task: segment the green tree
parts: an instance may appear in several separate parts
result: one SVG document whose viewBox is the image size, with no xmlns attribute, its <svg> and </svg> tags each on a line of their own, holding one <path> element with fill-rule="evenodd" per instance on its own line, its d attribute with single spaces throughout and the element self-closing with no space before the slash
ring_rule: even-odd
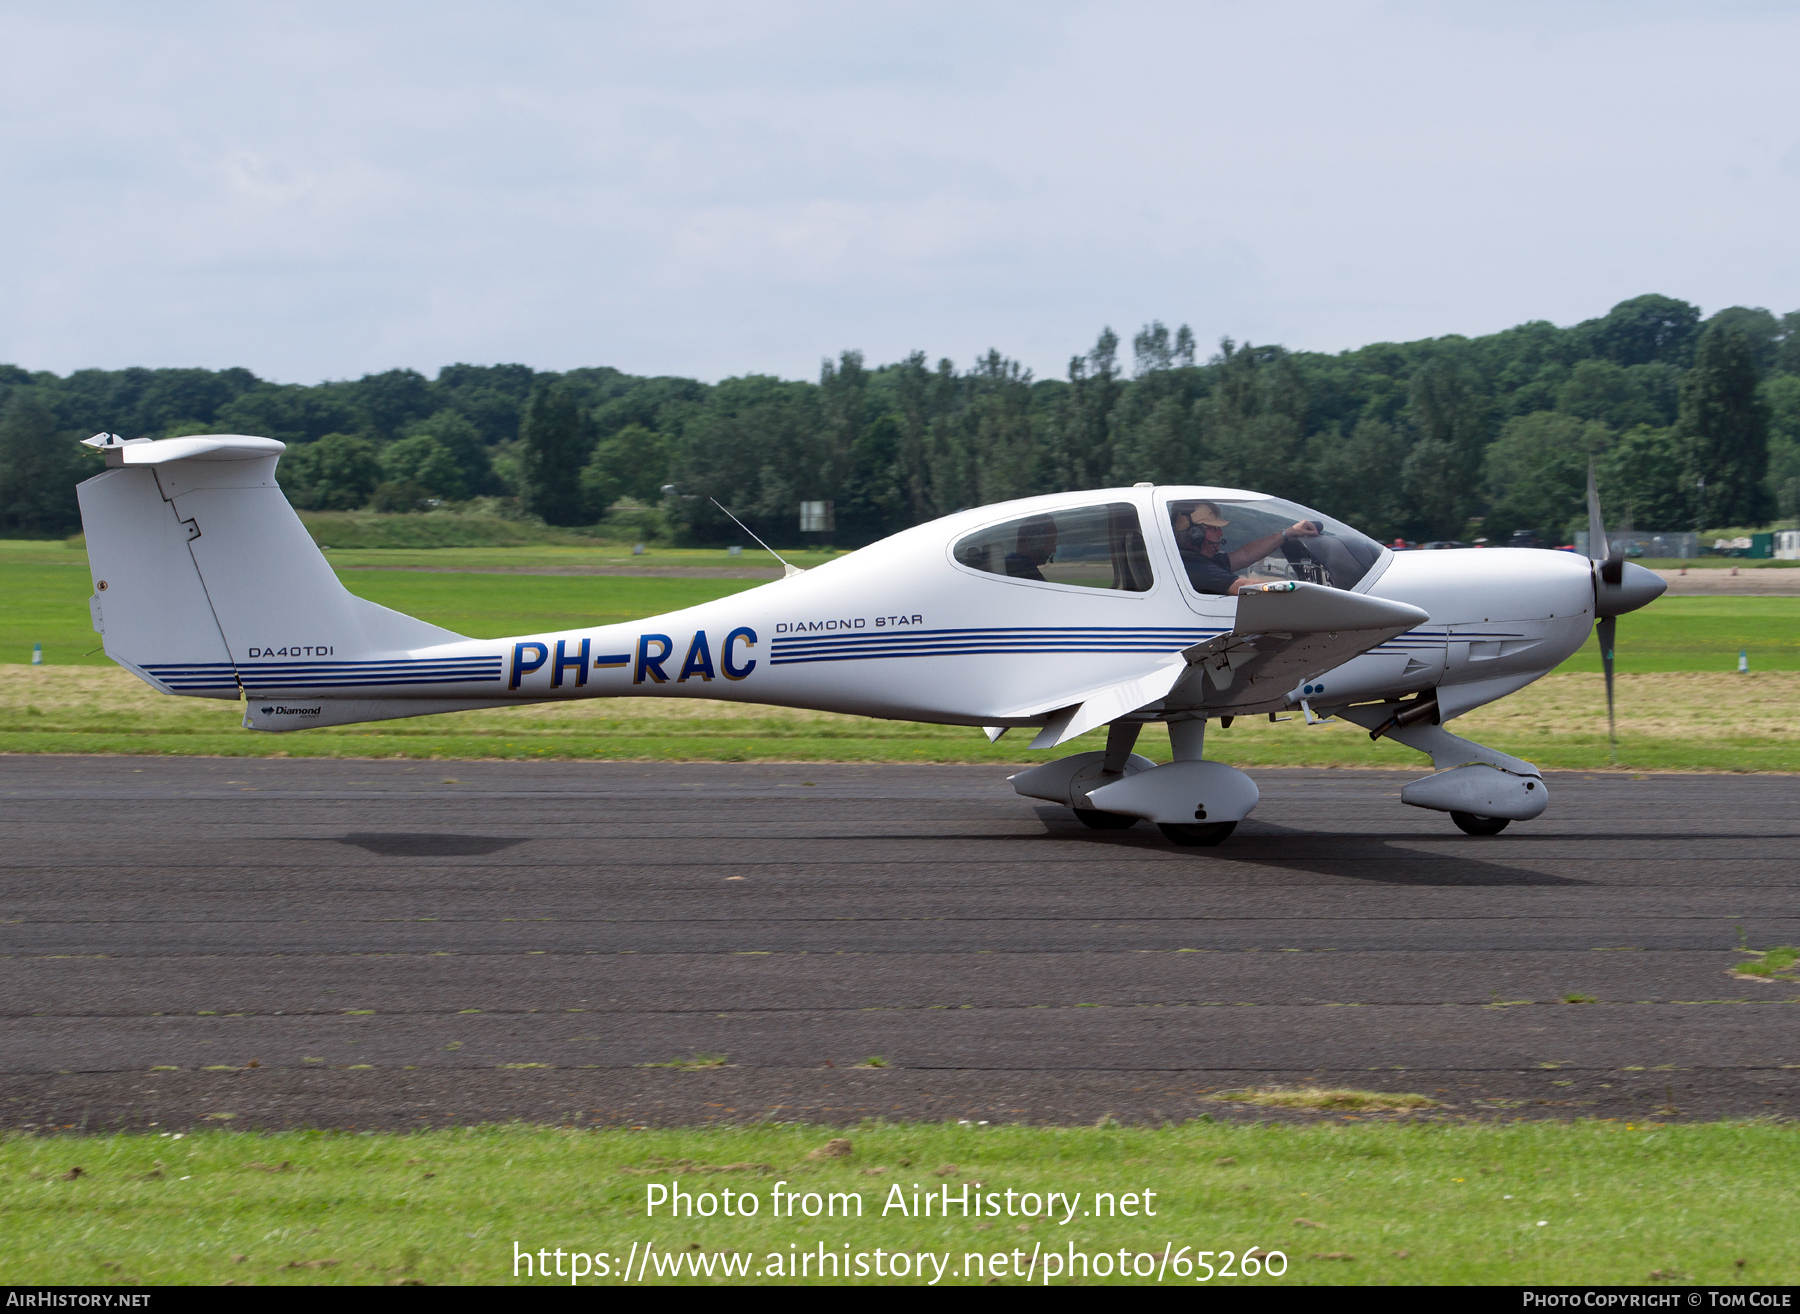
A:
<svg viewBox="0 0 1800 1314">
<path fill-rule="evenodd" d="M 557 383 L 537 387 L 527 407 L 521 433 L 521 463 L 527 508 L 542 517 L 547 524 L 569 526 L 585 523 L 580 473 L 589 455 L 590 439 L 571 391 Z"/>
<path fill-rule="evenodd" d="M 598 442 L 579 475 L 585 515 L 588 522 L 599 522 L 614 503 L 627 497 L 647 505 L 654 505 L 660 497 L 660 489 L 666 481 L 668 464 L 668 445 L 666 437 L 636 424 L 630 424 Z"/>
<path fill-rule="evenodd" d="M 431 386 L 423 376 L 410 369 L 396 369 L 369 375 L 344 387 L 350 401 L 363 415 L 365 429 L 383 441 L 397 436 L 410 421 L 423 417 L 433 410 Z"/>
<path fill-rule="evenodd" d="M 1141 378 L 1156 372 L 1194 366 L 1196 345 L 1192 329 L 1184 323 L 1173 336 L 1161 321 L 1157 320 L 1146 326 L 1134 337 L 1135 377 Z"/>
<path fill-rule="evenodd" d="M 24 537 L 57 536 L 74 532 L 81 524 L 75 487 L 82 479 L 99 472 L 99 465 L 73 433 L 59 425 L 55 412 L 40 388 L 14 388 L 0 416 L 0 533 Z"/>
<path fill-rule="evenodd" d="M 475 424 L 457 410 L 443 409 L 410 426 L 407 431 L 408 439 L 424 436 L 433 439 L 446 453 L 455 468 L 455 479 L 433 489 L 438 495 L 458 499 L 471 496 L 490 495 L 500 490 L 493 473 L 490 452 Z"/>
<path fill-rule="evenodd" d="M 1690 529 L 1693 513 L 1693 496 L 1686 483 L 1683 445 L 1672 427 L 1640 425 L 1620 435 L 1598 467 L 1598 482 L 1609 525 L 1618 526 L 1628 517 L 1637 530 L 1682 530 Z M 1585 523 L 1585 510 L 1579 516 Z"/>
<path fill-rule="evenodd" d="M 492 448 L 503 442 L 516 441 L 524 408 L 534 385 L 535 373 L 530 367 L 520 364 L 485 366 L 456 364 L 441 368 L 431 394 L 435 405 L 455 410 L 475 425 L 487 447 Z"/>
<path fill-rule="evenodd" d="M 1626 368 L 1626 372 L 1654 412 L 1655 418 L 1648 422 L 1656 426 L 1668 427 L 1674 424 L 1678 414 L 1680 382 L 1684 371 L 1678 367 L 1664 362 L 1652 362 Z"/>
<path fill-rule="evenodd" d="M 1717 325 L 1729 325 L 1743 333 L 1759 375 L 1766 374 L 1776 367 L 1783 334 L 1783 325 L 1768 309 L 1733 306 L 1718 311 L 1706 321 L 1705 327 L 1710 328 Z"/>
<path fill-rule="evenodd" d="M 385 484 L 410 485 L 417 489 L 416 495 L 409 491 L 402 500 L 412 504 L 408 506 L 396 505 L 393 509 L 409 509 L 423 498 L 461 500 L 468 495 L 461 469 L 451 449 L 432 433 L 422 431 L 382 448 L 380 456 Z"/>
<path fill-rule="evenodd" d="M 1613 436 L 1604 424 L 1564 413 L 1538 412 L 1510 419 L 1486 452 L 1483 469 L 1490 506 L 1483 525 L 1488 537 L 1500 542 L 1517 530 L 1532 530 L 1552 541 L 1562 541 L 1572 521 L 1584 518 L 1586 479 L 1589 458 L 1603 455 Z"/>
<path fill-rule="evenodd" d="M 1777 347 L 1774 368 L 1781 372 L 1800 375 L 1800 310 L 1785 313 L 1780 322 L 1781 334 Z"/>
<path fill-rule="evenodd" d="M 1411 528 L 1416 535 L 1430 539 L 1459 539 L 1468 520 L 1481 509 L 1480 472 L 1491 426 L 1494 402 L 1482 375 L 1478 352 L 1462 339 L 1447 339 L 1432 343 L 1410 378 L 1403 418 L 1419 437 L 1402 470 L 1402 488 L 1411 500 Z"/>
<path fill-rule="evenodd" d="M 219 408 L 216 417 L 217 431 L 273 438 L 291 445 L 316 441 L 328 433 L 350 431 L 357 423 L 356 411 L 340 388 L 324 385 L 315 387 L 263 384 L 240 394 Z"/>
<path fill-rule="evenodd" d="M 1407 454 L 1404 440 L 1392 425 L 1373 417 L 1359 421 L 1347 440 L 1332 432 L 1319 432 L 1307 441 L 1307 463 L 1313 474 L 1311 497 L 1319 509 L 1383 541 L 1402 534 L 1407 527 L 1402 473 Z"/>
<path fill-rule="evenodd" d="M 715 498 L 772 544 L 793 543 L 798 533 L 798 501 L 834 497 L 822 483 L 816 458 L 820 425 L 817 387 L 811 384 L 755 375 L 725 379 L 710 391 L 703 406 L 685 419 L 670 453 L 671 482 L 680 488 L 679 500 L 669 508 L 671 517 L 687 540 L 703 542 L 736 542 L 740 532 L 708 499 Z"/>
<path fill-rule="evenodd" d="M 1031 410 L 1031 371 L 991 348 L 966 379 L 967 401 L 954 426 L 954 448 L 962 465 L 974 474 L 969 503 L 977 505 L 1030 495 L 1046 485 L 1048 478 L 1044 454 L 1036 442 Z"/>
<path fill-rule="evenodd" d="M 1467 521 L 1471 486 L 1478 482 L 1468 464 L 1447 442 L 1432 437 L 1415 442 L 1401 466 L 1401 486 L 1407 503 L 1406 520 L 1408 531 L 1422 539 L 1453 539 L 1460 534 Z"/>
<path fill-rule="evenodd" d="M 134 418 L 139 432 L 175 435 L 175 431 L 216 433 L 221 431 L 217 423 L 218 412 L 238 396 L 256 386 L 260 381 L 247 369 L 216 371 L 194 368 L 156 370 L 139 400 Z"/>
<path fill-rule="evenodd" d="M 1281 347 L 1237 345 L 1227 337 L 1209 366 L 1214 376 L 1212 392 L 1195 408 L 1199 422 L 1198 476 L 1205 482 L 1278 494 L 1303 492 L 1294 486 L 1303 448 L 1307 408 L 1304 384 L 1295 360 Z"/>
<path fill-rule="evenodd" d="M 294 505 L 303 509 L 347 510 L 360 508 L 367 504 L 382 479 L 382 467 L 376 443 L 359 435 L 339 433 L 325 435 L 316 442 L 288 449 L 278 466 L 280 481 Z"/>
<path fill-rule="evenodd" d="M 1198 428 L 1192 407 L 1180 395 L 1167 395 L 1153 401 L 1147 414 L 1122 427 L 1115 449 L 1113 483 L 1124 484 L 1148 481 L 1160 484 L 1192 483 L 1198 467 Z M 1247 436 L 1262 419 L 1248 419 L 1230 434 L 1232 438 Z M 1288 439 L 1285 428 L 1280 441 Z"/>
<path fill-rule="evenodd" d="M 1567 381 L 1558 389 L 1555 409 L 1585 420 L 1598 421 L 1615 430 L 1622 430 L 1641 424 L 1656 424 L 1660 417 L 1636 369 L 1657 369 L 1655 365 L 1629 370 L 1608 359 L 1589 359 L 1575 365 Z"/>
<path fill-rule="evenodd" d="M 903 425 L 901 416 L 889 410 L 874 416 L 859 427 L 853 441 L 840 488 L 839 542 L 870 541 L 909 525 L 901 459 Z"/>
<path fill-rule="evenodd" d="M 1659 361 L 1685 368 L 1691 361 L 1700 330 L 1700 313 L 1697 307 L 1673 298 L 1649 293 L 1617 304 L 1604 318 L 1580 325 L 1593 353 L 1627 366 Z"/>
<path fill-rule="evenodd" d="M 1750 345 L 1741 330 L 1728 322 L 1713 325 L 1700 338 L 1693 367 L 1683 379 L 1677 428 L 1686 449 L 1689 486 L 1705 483 L 1704 499 L 1697 498 L 1700 528 L 1760 524 L 1770 518 L 1774 507 L 1766 483 L 1769 455 L 1769 413 L 1758 391 L 1758 380 Z"/>
<path fill-rule="evenodd" d="M 1782 374 L 1765 381 L 1762 387 L 1762 398 L 1770 414 L 1768 483 L 1780 516 L 1787 518 L 1800 516 L 1800 375 Z"/>
<path fill-rule="evenodd" d="M 1071 357 L 1068 369 L 1068 394 L 1050 433 L 1051 457 L 1058 485 L 1065 490 L 1099 487 L 1115 467 L 1112 424 L 1118 402 L 1125 388 L 1119 377 L 1117 358 L 1119 339 L 1110 327 L 1103 329 L 1093 348 L 1084 356 Z"/>
</svg>

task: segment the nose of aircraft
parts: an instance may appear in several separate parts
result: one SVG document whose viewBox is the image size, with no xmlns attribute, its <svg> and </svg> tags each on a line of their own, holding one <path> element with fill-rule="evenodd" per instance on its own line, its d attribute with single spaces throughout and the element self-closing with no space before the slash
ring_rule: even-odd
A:
<svg viewBox="0 0 1800 1314">
<path fill-rule="evenodd" d="M 1595 564 L 1595 587 L 1596 615 L 1600 617 L 1616 616 L 1641 608 L 1662 595 L 1667 589 L 1667 583 L 1652 571 L 1627 561 L 1608 561 Z"/>
</svg>

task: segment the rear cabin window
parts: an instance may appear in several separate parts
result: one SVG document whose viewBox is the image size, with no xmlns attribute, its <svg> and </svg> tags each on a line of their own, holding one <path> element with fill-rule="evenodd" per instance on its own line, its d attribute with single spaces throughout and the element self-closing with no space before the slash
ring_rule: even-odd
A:
<svg viewBox="0 0 1800 1314">
<path fill-rule="evenodd" d="M 957 542 L 952 553 L 957 562 L 976 570 L 1009 578 L 1098 589 L 1146 593 L 1154 582 L 1137 511 L 1132 503 L 1113 503 L 1038 513 L 969 534 Z"/>
</svg>

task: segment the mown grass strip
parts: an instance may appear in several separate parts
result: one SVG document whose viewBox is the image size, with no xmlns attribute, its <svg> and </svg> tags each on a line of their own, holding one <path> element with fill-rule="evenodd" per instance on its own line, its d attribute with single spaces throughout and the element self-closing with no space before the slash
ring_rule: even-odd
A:
<svg viewBox="0 0 1800 1314">
<path fill-rule="evenodd" d="M 935 726 L 695 699 L 604 699 L 437 716 L 273 735 L 244 731 L 236 702 L 165 697 L 118 668 L 0 667 L 0 752 L 363 758 L 643 761 L 803 761 L 1021 764 L 1045 759 L 1026 751 L 1028 736 L 1014 732 L 993 745 L 976 728 Z M 1739 678 L 1674 673 L 1620 678 L 1620 765 L 1636 770 L 1800 771 L 1800 673 L 1764 673 Z M 1553 769 L 1603 769 L 1608 761 L 1601 677 L 1571 673 L 1552 677 L 1456 721 L 1458 732 Z M 1336 766 L 1423 770 L 1423 757 L 1389 740 L 1374 742 L 1347 722 L 1307 728 L 1299 719 L 1271 725 L 1265 718 L 1242 718 L 1228 730 L 1215 725 L 1208 735 L 1208 757 L 1244 766 Z M 1169 757 L 1166 733 L 1146 731 L 1139 750 L 1157 761 Z M 1099 731 L 1076 747 L 1099 746 Z"/>
<path fill-rule="evenodd" d="M 212 1131 L 190 1135 L 14 1136 L 0 1143 L 0 1219 L 7 1232 L 0 1279 L 12 1284 L 349 1284 L 514 1282 L 515 1248 L 609 1255 L 612 1286 L 634 1242 L 662 1254 L 747 1253 L 751 1274 L 801 1252 L 932 1251 L 952 1257 L 943 1285 L 963 1282 L 963 1255 L 1040 1251 L 1145 1254 L 1204 1251 L 1281 1250 L 1289 1259 L 1286 1277 L 1250 1279 L 1263 1284 L 1780 1284 L 1800 1281 L 1800 1255 L 1791 1238 L 1792 1181 L 1800 1167 L 1800 1128 L 1775 1123 L 1454 1123 L 1426 1114 L 1331 1114 L 1309 1124 L 1192 1123 L 1159 1129 L 956 1124 L 584 1130 L 508 1126 L 398 1134 Z M 692 1195 L 748 1192 L 759 1200 L 755 1217 L 646 1217 L 646 1200 L 674 1181 Z M 769 1195 L 780 1181 L 784 1192 L 861 1197 L 861 1217 L 773 1217 Z M 1001 1201 L 999 1216 L 912 1217 L 913 1193 L 957 1196 L 974 1182 Z M 1018 1212 L 1053 1191 L 1077 1198 L 1067 1222 Z M 1094 1215 L 1095 1192 L 1135 1196 L 1136 1217 Z"/>
</svg>

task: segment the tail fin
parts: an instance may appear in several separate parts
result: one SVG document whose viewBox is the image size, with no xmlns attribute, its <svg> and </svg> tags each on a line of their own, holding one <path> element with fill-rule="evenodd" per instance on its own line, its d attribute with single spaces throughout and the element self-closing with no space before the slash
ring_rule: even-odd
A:
<svg viewBox="0 0 1800 1314">
<path fill-rule="evenodd" d="M 90 441 L 106 453 L 108 470 L 77 486 L 95 592 L 89 603 L 107 655 L 164 692 L 235 699 L 239 696 L 241 666 L 253 660 L 267 674 L 269 657 L 348 662 L 376 660 L 459 640 L 464 637 L 353 596 L 343 587 L 278 487 L 274 474 L 284 443 L 238 434 L 124 442 L 105 436 Z"/>
</svg>

